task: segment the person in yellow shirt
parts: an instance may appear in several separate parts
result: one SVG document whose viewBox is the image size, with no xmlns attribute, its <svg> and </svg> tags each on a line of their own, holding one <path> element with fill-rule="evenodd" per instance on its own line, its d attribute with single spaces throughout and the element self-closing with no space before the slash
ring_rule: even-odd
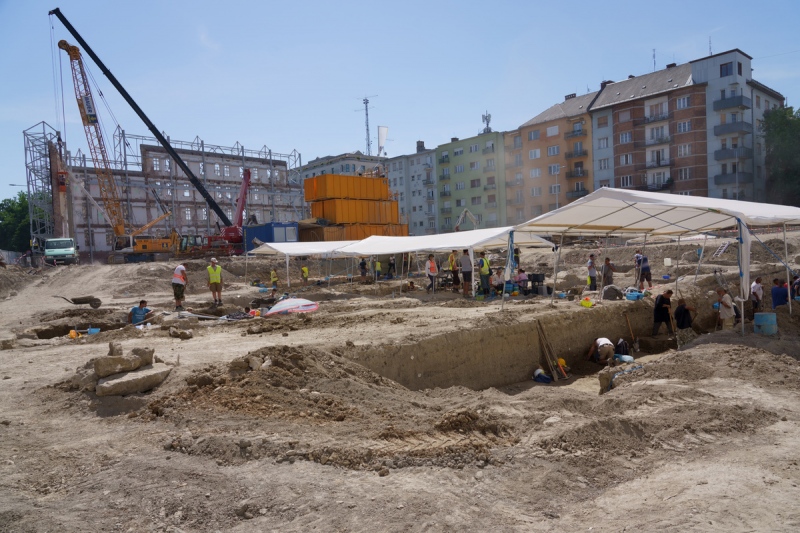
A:
<svg viewBox="0 0 800 533">
<path fill-rule="evenodd" d="M 303 285 L 305 287 L 308 285 L 309 271 L 308 267 L 304 265 L 302 266 L 301 267 L 301 273 Z"/>
<path fill-rule="evenodd" d="M 272 293 L 271 293 L 273 297 L 277 294 L 278 286 L 278 275 L 276 270 L 274 267 L 271 269 L 270 276 L 271 283 L 272 289 Z"/>
<path fill-rule="evenodd" d="M 215 300 L 213 306 L 222 305 L 221 293 L 222 291 L 222 269 L 217 263 L 217 258 L 211 258 L 210 262 L 211 264 L 207 268 L 209 279 L 208 286 L 212 294 L 212 298 Z"/>
</svg>

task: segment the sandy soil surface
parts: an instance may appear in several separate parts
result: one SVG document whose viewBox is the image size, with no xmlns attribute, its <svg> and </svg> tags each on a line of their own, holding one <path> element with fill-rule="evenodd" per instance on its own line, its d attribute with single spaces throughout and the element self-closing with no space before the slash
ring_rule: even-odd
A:
<svg viewBox="0 0 800 533">
<path fill-rule="evenodd" d="M 562 303 L 551 309 L 548 298 L 514 298 L 501 313 L 499 302 L 477 303 L 450 293 L 401 292 L 400 284 L 314 286 L 296 295 L 321 302 L 316 313 L 236 322 L 177 320 L 175 314 L 157 316 L 147 331 L 123 326 L 128 309 L 144 297 L 158 311 L 171 311 L 171 264 L 80 266 L 28 273 L 12 267 L 0 273 L 0 338 L 6 347 L 0 353 L 0 531 L 14 531 L 797 531 L 800 526 L 800 372 L 797 318 L 778 312 L 779 336 L 768 337 L 702 330 L 714 321 L 708 293 L 718 283 L 714 268 L 733 283 L 737 278 L 733 251 L 702 267 L 695 286 L 696 244 L 647 246 L 655 275 L 685 276 L 680 293 L 699 307 L 697 338 L 679 350 L 637 355 L 637 362 L 615 370 L 614 387 L 600 396 L 597 365 L 572 359 L 574 377 L 556 385 L 541 385 L 530 381 L 477 391 L 460 386 L 413 391 L 361 366 L 348 356 L 361 345 L 414 344 L 422 354 L 429 338 L 463 329 L 466 322 L 490 334 L 497 325 L 553 313 L 567 318 L 581 309 Z M 174 368 L 164 383 L 148 393 L 104 398 L 71 389 L 67 380 L 91 358 L 105 355 L 112 340 L 125 348 L 148 347 Z M 266 278 L 271 262 L 249 263 L 247 279 L 241 260 L 224 260 L 226 311 L 237 310 L 261 294 L 246 282 L 255 277 Z M 200 261 L 189 263 L 188 308 L 211 313 Z M 585 277 L 584 261 L 590 249 L 564 248 L 561 286 Z M 631 246 L 605 250 L 621 268 L 615 279 L 622 287 L 632 284 Z M 552 277 L 553 254 L 525 250 L 523 265 Z M 769 253 L 755 253 L 754 272 L 770 277 L 786 273 Z M 92 294 L 104 302 L 100 309 L 72 305 L 54 296 L 74 297 Z M 194 332 L 190 340 L 173 339 L 162 326 L 171 323 Z M 100 326 L 98 334 L 69 340 L 67 331 Z M 621 316 L 628 302 L 600 303 Z M 665 256 L 673 259 L 673 267 L 662 267 Z"/>
</svg>

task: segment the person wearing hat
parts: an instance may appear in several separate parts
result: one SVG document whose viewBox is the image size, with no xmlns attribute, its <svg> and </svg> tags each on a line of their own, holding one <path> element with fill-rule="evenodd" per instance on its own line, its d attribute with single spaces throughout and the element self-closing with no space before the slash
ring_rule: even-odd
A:
<svg viewBox="0 0 800 533">
<path fill-rule="evenodd" d="M 211 258 L 211 264 L 207 268 L 209 279 L 208 286 L 212 294 L 212 298 L 214 299 L 214 306 L 222 305 L 221 292 L 222 294 L 222 269 L 217 263 L 217 258 Z"/>
<path fill-rule="evenodd" d="M 597 289 L 597 270 L 595 264 L 595 255 L 590 253 L 589 258 L 587 263 L 589 287 L 589 290 L 596 291 Z"/>
</svg>

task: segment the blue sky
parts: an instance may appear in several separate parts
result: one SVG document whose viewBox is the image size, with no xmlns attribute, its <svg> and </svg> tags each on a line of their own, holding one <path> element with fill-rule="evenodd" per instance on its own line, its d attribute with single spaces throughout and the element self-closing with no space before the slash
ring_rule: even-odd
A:
<svg viewBox="0 0 800 533">
<path fill-rule="evenodd" d="M 322 155 L 366 149 L 362 96 L 373 95 L 370 113 L 371 134 L 375 139 L 378 125 L 389 126 L 388 156 L 413 152 L 418 139 L 433 147 L 454 137 L 469 137 L 482 129 L 481 114 L 490 111 L 494 130 L 511 130 L 569 94 L 597 90 L 602 79 L 618 80 L 652 71 L 654 47 L 658 69 L 671 62 L 683 63 L 708 54 L 710 36 L 714 54 L 736 47 L 752 56 L 756 79 L 786 95 L 791 106 L 800 100 L 800 40 L 797 36 L 795 1 L 783 0 L 760 4 L 748 0 L 645 2 L 634 1 L 435 1 L 372 2 L 350 1 L 186 1 L 0 0 L 0 193 L 0 199 L 14 195 L 26 181 L 22 130 L 43 121 L 63 130 L 71 150 L 86 149 L 65 52 L 51 50 L 59 38 L 75 42 L 57 19 L 48 17 L 49 10 L 58 6 L 158 127 L 173 138 L 189 141 L 198 136 L 208 143 L 259 149 L 265 145 L 277 152 L 300 151 L 304 162 Z M 119 122 L 127 132 L 149 136 L 149 132 L 88 57 L 84 59 Z M 63 85 L 66 97 L 63 117 L 56 104 L 56 87 Z M 108 111 L 98 102 L 106 128 L 114 129 Z"/>
</svg>

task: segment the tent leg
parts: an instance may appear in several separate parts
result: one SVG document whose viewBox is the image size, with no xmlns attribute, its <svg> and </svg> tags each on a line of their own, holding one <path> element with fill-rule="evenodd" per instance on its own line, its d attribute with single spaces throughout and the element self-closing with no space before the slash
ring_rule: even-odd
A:
<svg viewBox="0 0 800 533">
<path fill-rule="evenodd" d="M 284 257 L 286 257 L 286 266 L 287 284 L 287 288 L 291 288 L 290 274 L 289 271 L 289 256 L 288 254 Z"/>
<path fill-rule="evenodd" d="M 474 248 L 470 247 L 469 252 L 470 262 L 472 266 L 472 295 L 473 299 L 476 297 L 475 278 L 474 274 L 476 270 L 475 268 L 474 253 Z"/>
<path fill-rule="evenodd" d="M 696 285 L 698 274 L 699 276 L 699 270 L 701 265 L 704 258 L 705 244 L 706 246 L 707 237 L 707 233 L 704 237 L 703 245 L 702 247 L 700 256 L 698 260 L 698 263 L 695 276 L 695 283 Z"/>
<path fill-rule="evenodd" d="M 676 263 L 676 271 L 675 290 L 675 294 L 680 298 L 679 290 L 678 285 L 678 279 L 679 277 L 677 272 L 680 264 L 680 259 L 681 255 L 680 248 L 680 236 L 679 234 L 677 243 L 678 247 L 678 255 Z"/>
<path fill-rule="evenodd" d="M 788 249 L 787 245 L 786 232 L 786 225 L 784 222 L 783 227 L 783 233 L 785 261 L 786 267 L 787 282 L 789 285 L 789 295 L 788 302 L 790 317 L 792 314 L 792 304 L 791 289 L 792 285 L 791 274 L 789 266 Z"/>
<path fill-rule="evenodd" d="M 554 301 L 556 290 L 558 268 L 560 257 L 561 249 L 563 245 L 563 232 L 560 237 L 560 242 L 558 248 L 555 262 L 554 266 L 553 287 L 551 298 L 551 305 L 554 305 Z"/>
<path fill-rule="evenodd" d="M 601 251 L 600 257 L 602 260 L 600 271 L 600 278 L 601 276 L 600 285 L 600 301 L 604 300 L 603 299 L 603 295 L 604 281 L 602 273 L 605 265 L 605 252 L 608 247 L 608 236 L 607 234 L 605 241 L 604 247 Z M 595 268 L 597 271 L 596 265 Z"/>
<path fill-rule="evenodd" d="M 246 250 L 245 252 L 245 281 L 247 284 L 248 272 L 248 254 Z"/>
</svg>

